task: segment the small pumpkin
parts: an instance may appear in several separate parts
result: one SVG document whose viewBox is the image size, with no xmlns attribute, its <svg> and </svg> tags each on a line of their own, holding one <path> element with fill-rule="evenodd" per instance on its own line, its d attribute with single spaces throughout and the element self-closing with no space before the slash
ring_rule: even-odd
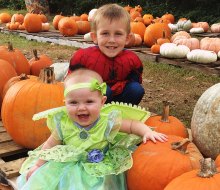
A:
<svg viewBox="0 0 220 190">
<path fill-rule="evenodd" d="M 39 76 L 39 75 L 41 71 L 41 69 L 48 67 L 52 64 L 52 62 L 51 58 L 44 54 L 40 55 L 39 56 L 36 49 L 33 49 L 33 51 L 34 57 L 29 60 L 30 67 L 30 71 L 31 75 L 38 76 Z"/>
<path fill-rule="evenodd" d="M 211 51 L 198 49 L 195 49 L 193 50 L 187 54 L 187 59 L 190 61 L 200 63 L 209 63 L 217 61 L 217 54 L 215 52 Z"/>
<path fill-rule="evenodd" d="M 93 40 L 91 36 L 91 32 L 87 32 L 89 33 L 84 34 L 83 38 L 85 41 L 92 42 Z"/>
<path fill-rule="evenodd" d="M 60 20 L 61 19 L 65 17 L 62 15 L 62 13 L 59 14 L 54 16 L 53 21 L 54 22 L 52 22 L 55 29 L 58 30 L 58 24 Z"/>
<path fill-rule="evenodd" d="M 220 31 L 220 23 L 214 23 L 216 24 L 212 24 L 210 28 L 211 30 L 211 32 L 215 33 L 219 33 Z"/>
<path fill-rule="evenodd" d="M 179 36 L 185 36 L 187 38 L 191 38 L 190 34 L 188 32 L 184 31 L 179 31 L 174 34 L 172 36 L 170 40 L 172 43 L 176 37 Z"/>
<path fill-rule="evenodd" d="M 152 45 L 150 49 L 151 52 L 157 54 L 161 53 L 160 52 L 160 47 L 161 45 L 157 43 L 153 45 Z"/>
<path fill-rule="evenodd" d="M 23 24 L 24 20 L 24 15 L 22 14 L 17 13 L 13 14 L 11 18 L 11 22 L 13 21 L 16 22 L 20 22 L 18 23 Z"/>
<path fill-rule="evenodd" d="M 207 158 L 202 160 L 201 161 L 201 169 L 198 170 L 198 169 L 188 172 L 185 173 L 171 181 L 165 188 L 164 190 L 197 190 L 195 189 L 202 190 L 216 190 L 220 189 L 220 174 L 215 165 L 214 161 L 209 158 Z"/>
<path fill-rule="evenodd" d="M 181 20 L 183 21 L 178 21 L 176 25 L 177 25 L 177 31 L 188 31 L 192 28 L 192 24 L 191 20 Z"/>
<path fill-rule="evenodd" d="M 173 14 L 169 13 L 167 13 L 161 16 L 163 17 L 160 18 L 165 19 L 171 21 L 169 22 L 173 24 L 175 22 L 175 18 Z"/>
<path fill-rule="evenodd" d="M 169 103 L 168 101 L 164 101 L 163 104 L 163 110 L 162 115 L 157 115 L 149 117 L 146 121 L 145 124 L 151 127 L 155 127 L 155 131 L 163 133 L 169 135 L 174 135 L 186 138 L 188 137 L 188 133 L 186 128 L 182 122 L 177 118 L 169 115 Z"/>
<path fill-rule="evenodd" d="M 192 23 L 192 27 L 195 28 L 203 28 L 205 33 L 206 32 L 208 31 L 210 27 L 208 23 L 206 22 L 199 22 L 195 23 Z"/>
<path fill-rule="evenodd" d="M 219 106 L 220 108 L 220 83 L 217 83 L 209 88 L 201 95 L 196 104 L 193 111 L 191 122 L 191 129 L 192 133 L 193 141 L 205 157 L 211 157 L 212 159 L 216 159 L 216 158 L 220 152 L 220 124 L 219 126 L 220 111 Z"/>
<path fill-rule="evenodd" d="M 190 50 L 187 46 L 183 45 L 179 45 L 172 43 L 165 43 L 161 45 L 160 50 L 160 54 L 165 57 L 170 58 L 185 58 L 188 52 L 190 52 Z"/>
<path fill-rule="evenodd" d="M 0 13 L 0 19 L 1 23 L 7 23 L 11 21 L 11 15 L 9 13 L 3 12 L 4 13 Z"/>
<path fill-rule="evenodd" d="M 191 33 L 194 34 L 204 33 L 204 29 L 200 27 L 196 28 L 192 28 L 188 31 Z"/>
<path fill-rule="evenodd" d="M 50 29 L 50 23 L 44 22 L 46 23 L 42 23 L 42 31 L 49 31 Z"/>
</svg>

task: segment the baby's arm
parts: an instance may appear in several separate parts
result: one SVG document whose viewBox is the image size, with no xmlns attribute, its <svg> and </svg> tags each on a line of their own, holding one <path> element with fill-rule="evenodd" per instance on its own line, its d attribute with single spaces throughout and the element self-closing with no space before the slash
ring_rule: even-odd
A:
<svg viewBox="0 0 220 190">
<path fill-rule="evenodd" d="M 57 145 L 61 144 L 61 143 L 60 139 L 59 141 L 57 137 L 56 139 L 54 134 L 52 134 L 43 145 L 41 149 L 43 150 L 45 149 L 49 149 Z M 27 181 L 29 177 L 40 167 L 47 162 L 44 160 L 38 159 L 34 166 L 31 167 L 28 172 L 26 177 Z"/>
<path fill-rule="evenodd" d="M 124 120 L 122 121 L 122 125 L 119 131 L 131 134 L 134 134 L 143 137 L 143 141 L 145 144 L 147 140 L 152 140 L 155 144 L 157 140 L 161 142 L 163 142 L 167 141 L 167 135 L 153 131 L 145 124 L 135 120 Z"/>
</svg>

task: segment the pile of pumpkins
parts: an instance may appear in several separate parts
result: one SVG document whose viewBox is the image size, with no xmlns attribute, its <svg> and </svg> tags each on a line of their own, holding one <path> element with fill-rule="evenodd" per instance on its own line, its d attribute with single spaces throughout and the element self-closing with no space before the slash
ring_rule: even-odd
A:
<svg viewBox="0 0 220 190">
<path fill-rule="evenodd" d="M 45 120 L 37 121 L 36 122 L 32 121 L 32 117 L 35 113 L 43 111 L 47 109 L 64 105 L 63 98 L 63 92 L 64 88 L 62 82 L 55 80 L 53 62 L 47 55 L 42 54 L 38 55 L 36 50 L 34 50 L 34 57 L 28 60 L 20 49 L 14 48 L 10 42 L 8 46 L 0 46 L 0 96 L 1 118 L 4 126 L 9 134 L 16 143 L 24 147 L 32 149 L 37 147 L 49 137 L 50 133 Z"/>
<path fill-rule="evenodd" d="M 162 115 L 151 116 L 145 123 L 149 126 L 153 127 L 155 131 L 164 133 L 168 135 L 168 141 L 163 143 L 161 142 L 154 143 L 150 141 L 144 144 L 139 145 L 132 155 L 133 159 L 133 166 L 127 172 L 127 184 L 129 190 L 193 190 L 197 189 L 202 190 L 215 190 L 220 189 L 220 127 L 219 123 L 220 113 L 220 82 L 205 91 L 199 99 L 194 109 L 191 124 L 191 130 L 187 130 L 192 133 L 189 135 L 181 121 L 174 117 L 169 115 L 169 105 L 165 102 Z"/>
</svg>

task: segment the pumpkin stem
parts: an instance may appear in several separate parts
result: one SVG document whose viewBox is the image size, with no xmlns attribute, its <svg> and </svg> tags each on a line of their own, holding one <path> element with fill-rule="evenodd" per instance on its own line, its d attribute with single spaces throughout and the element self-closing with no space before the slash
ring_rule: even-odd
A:
<svg viewBox="0 0 220 190">
<path fill-rule="evenodd" d="M 22 73 L 19 77 L 20 80 L 25 80 L 30 78 L 26 75 L 28 74 Z"/>
<path fill-rule="evenodd" d="M 187 147 L 190 142 L 191 141 L 187 138 L 183 139 L 182 141 L 178 142 L 172 142 L 171 144 L 171 148 L 174 150 L 176 150 L 184 154 L 189 153 L 187 151 Z"/>
<path fill-rule="evenodd" d="M 43 69 L 41 69 L 39 76 L 39 80 L 43 82 L 48 84 L 52 84 L 56 82 L 55 80 L 54 69 L 53 67 L 47 67 Z"/>
<path fill-rule="evenodd" d="M 36 61 L 40 59 L 37 54 L 37 50 L 35 49 L 33 49 L 33 53 L 35 58 L 35 62 Z"/>
<path fill-rule="evenodd" d="M 217 172 L 218 174 L 216 167 L 214 160 L 213 160 L 210 158 L 204 158 L 206 159 L 202 159 L 200 160 L 201 168 L 197 175 L 200 177 L 204 178 L 208 178 L 214 176 Z"/>
<path fill-rule="evenodd" d="M 11 42 L 8 42 L 8 50 L 10 51 L 14 51 L 13 46 Z"/>
<path fill-rule="evenodd" d="M 163 101 L 163 112 L 161 118 L 161 122 L 169 122 L 169 118 L 168 120 L 169 116 L 169 102 L 167 101 Z"/>
</svg>

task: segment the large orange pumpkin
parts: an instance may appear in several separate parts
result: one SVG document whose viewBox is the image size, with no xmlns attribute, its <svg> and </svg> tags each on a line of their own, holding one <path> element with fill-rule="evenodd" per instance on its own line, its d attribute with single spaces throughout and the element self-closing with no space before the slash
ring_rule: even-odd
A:
<svg viewBox="0 0 220 190">
<path fill-rule="evenodd" d="M 143 22 L 135 21 L 131 22 L 130 21 L 131 32 L 137 34 L 139 34 L 141 36 L 142 40 L 144 39 L 144 35 L 146 27 Z"/>
<path fill-rule="evenodd" d="M 149 25 L 146 29 L 144 35 L 144 44 L 148 46 L 149 47 L 150 47 L 156 43 L 157 39 L 164 37 L 170 39 L 171 35 L 171 30 L 168 25 L 167 23 L 156 23 Z"/>
<path fill-rule="evenodd" d="M 45 68 L 40 75 L 39 80 L 25 80 L 18 82 L 10 87 L 7 92 L 4 98 L 2 106 L 2 121 L 7 131 L 15 142 L 20 145 L 24 147 L 33 149 L 41 144 L 49 137 L 50 133 L 49 129 L 47 127 L 45 119 L 38 121 L 31 121 L 34 114 L 51 108 L 58 107 L 64 105 L 63 98 L 64 100 L 63 92 L 64 88 L 63 83 L 54 81 L 53 68 Z"/>
<path fill-rule="evenodd" d="M 75 20 L 70 18 L 71 17 L 63 17 L 65 18 L 61 18 L 58 24 L 58 28 L 60 32 L 63 36 L 72 36 L 76 35 L 78 31 L 78 27 Z"/>
<path fill-rule="evenodd" d="M 8 62 L 4 60 L 0 59 L 0 69 L 1 67 L 0 72 L 0 110 L 1 108 L 3 97 L 3 90 L 4 86 L 10 78 L 17 76 L 17 74 L 15 70 L 12 65 Z"/>
<path fill-rule="evenodd" d="M 155 131 L 163 133 L 169 135 L 174 135 L 186 138 L 188 137 L 188 133 L 186 128 L 182 122 L 177 118 L 169 115 L 169 103 L 166 101 L 164 101 L 164 103 L 163 112 L 161 116 L 159 115 L 152 116 L 147 119 L 145 123 L 147 125 L 153 127 L 155 127 Z"/>
<path fill-rule="evenodd" d="M 33 51 L 34 56 L 33 58 L 29 60 L 30 67 L 30 71 L 31 75 L 39 76 L 41 69 L 48 67 L 52 64 L 52 60 L 48 56 L 43 54 L 38 56 L 37 51 L 35 48 Z"/>
<path fill-rule="evenodd" d="M 217 169 L 214 163 L 214 161 L 209 158 L 207 158 L 201 161 L 201 169 L 199 170 L 195 170 L 185 173 L 171 181 L 164 190 L 219 190 L 220 188 L 220 168 Z"/>
<path fill-rule="evenodd" d="M 31 13 L 27 13 L 24 18 L 24 26 L 26 31 L 30 33 L 36 33 L 41 31 L 42 29 L 42 21 L 38 14 Z"/>
<path fill-rule="evenodd" d="M 129 190 L 163 190 L 164 188 L 171 180 L 184 173 L 200 167 L 199 160 L 203 158 L 201 154 L 194 144 L 183 138 L 175 136 L 168 136 L 168 141 L 163 143 L 161 142 L 154 143 L 150 141 L 145 144 L 141 144 L 135 151 L 133 154 L 133 165 L 131 169 L 127 173 L 127 182 Z"/>
<path fill-rule="evenodd" d="M 4 46 L 0 46 L 0 59 L 3 59 L 7 61 L 13 66 L 17 73 L 19 75 L 23 73 L 28 74 L 30 74 L 30 66 L 27 59 L 23 53 L 18 49 L 13 47 L 11 43 L 10 44 L 9 42 L 8 47 Z"/>
<path fill-rule="evenodd" d="M 90 22 L 86 21 L 76 21 L 76 22 L 78 29 L 78 34 L 85 34 L 91 31 Z"/>
</svg>

